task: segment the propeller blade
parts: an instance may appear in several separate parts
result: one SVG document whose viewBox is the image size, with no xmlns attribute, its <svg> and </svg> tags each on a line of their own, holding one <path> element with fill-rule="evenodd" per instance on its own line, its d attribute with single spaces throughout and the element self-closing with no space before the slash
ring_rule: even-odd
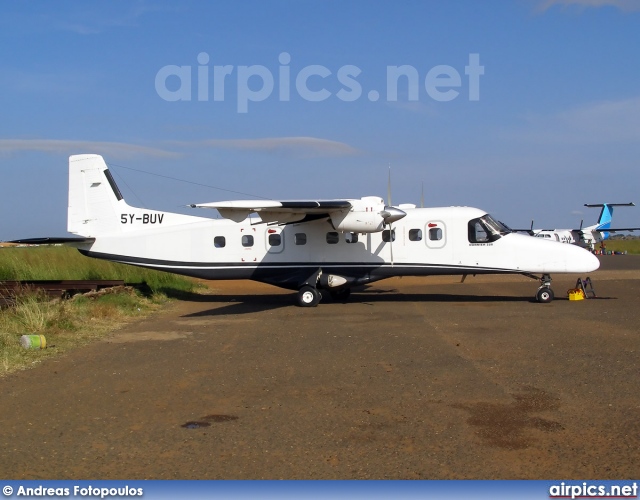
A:
<svg viewBox="0 0 640 500">
<path fill-rule="evenodd" d="M 389 233 L 390 251 L 391 267 L 394 267 L 393 246 L 394 234 L 393 229 L 391 224 L 389 224 Z"/>
<path fill-rule="evenodd" d="M 421 191 L 421 203 L 420 207 L 423 208 L 424 208 L 424 182 L 422 182 Z"/>
</svg>

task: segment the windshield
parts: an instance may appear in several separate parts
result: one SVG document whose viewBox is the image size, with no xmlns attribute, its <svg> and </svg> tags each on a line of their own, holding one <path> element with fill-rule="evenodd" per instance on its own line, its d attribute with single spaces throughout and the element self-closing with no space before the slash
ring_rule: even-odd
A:
<svg viewBox="0 0 640 500">
<path fill-rule="evenodd" d="M 510 228 L 503 223 L 495 219 L 487 213 L 486 215 L 481 218 L 492 230 L 494 232 L 500 235 L 504 235 L 512 232 Z"/>
<path fill-rule="evenodd" d="M 469 242 L 473 243 L 486 243 L 496 241 L 503 235 L 511 233 L 511 230 L 501 222 L 494 219 L 488 214 L 470 221 L 469 220 L 468 227 Z"/>
</svg>

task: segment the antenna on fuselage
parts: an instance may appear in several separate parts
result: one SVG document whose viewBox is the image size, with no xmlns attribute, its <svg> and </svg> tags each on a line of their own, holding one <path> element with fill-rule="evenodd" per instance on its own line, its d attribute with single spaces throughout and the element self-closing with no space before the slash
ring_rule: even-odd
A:
<svg viewBox="0 0 640 500">
<path fill-rule="evenodd" d="M 388 222 L 389 232 L 390 254 L 391 266 L 394 267 L 393 248 L 393 243 L 394 235 L 392 226 L 392 222 Z M 389 162 L 388 171 L 388 178 L 387 201 L 387 206 L 392 208 L 391 193 L 391 167 Z"/>
<path fill-rule="evenodd" d="M 391 195 L 391 167 L 389 163 L 388 170 L 388 180 L 387 199 L 387 204 L 388 206 L 392 206 Z"/>
</svg>

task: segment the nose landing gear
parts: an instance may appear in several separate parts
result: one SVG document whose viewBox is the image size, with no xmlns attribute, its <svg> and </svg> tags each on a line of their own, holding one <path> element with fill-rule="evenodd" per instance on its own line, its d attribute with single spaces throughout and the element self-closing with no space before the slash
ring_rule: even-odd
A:
<svg viewBox="0 0 640 500">
<path fill-rule="evenodd" d="M 551 288 L 551 278 L 549 274 L 544 274 L 540 279 L 541 286 L 538 289 L 535 297 L 538 302 L 543 303 L 550 303 L 554 298 L 554 294 Z"/>
</svg>

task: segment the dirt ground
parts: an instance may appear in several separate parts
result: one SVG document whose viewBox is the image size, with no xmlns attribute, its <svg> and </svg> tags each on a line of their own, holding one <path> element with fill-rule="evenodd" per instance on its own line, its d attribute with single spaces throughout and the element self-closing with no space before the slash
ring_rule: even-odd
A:
<svg viewBox="0 0 640 500">
<path fill-rule="evenodd" d="M 640 478 L 640 256 L 604 256 L 602 269 L 592 274 L 598 300 L 567 301 L 566 290 L 575 284 L 576 275 L 554 276 L 555 301 L 548 305 L 532 302 L 538 283 L 520 276 L 451 278 L 409 278 L 384 280 L 352 295 L 348 303 L 323 302 L 316 308 L 296 308 L 293 293 L 250 282 L 212 282 L 208 293 L 175 302 L 162 313 L 119 330 L 106 339 L 45 362 L 35 368 L 0 379 L 0 477 L 8 479 L 386 479 L 551 479 Z"/>
</svg>

